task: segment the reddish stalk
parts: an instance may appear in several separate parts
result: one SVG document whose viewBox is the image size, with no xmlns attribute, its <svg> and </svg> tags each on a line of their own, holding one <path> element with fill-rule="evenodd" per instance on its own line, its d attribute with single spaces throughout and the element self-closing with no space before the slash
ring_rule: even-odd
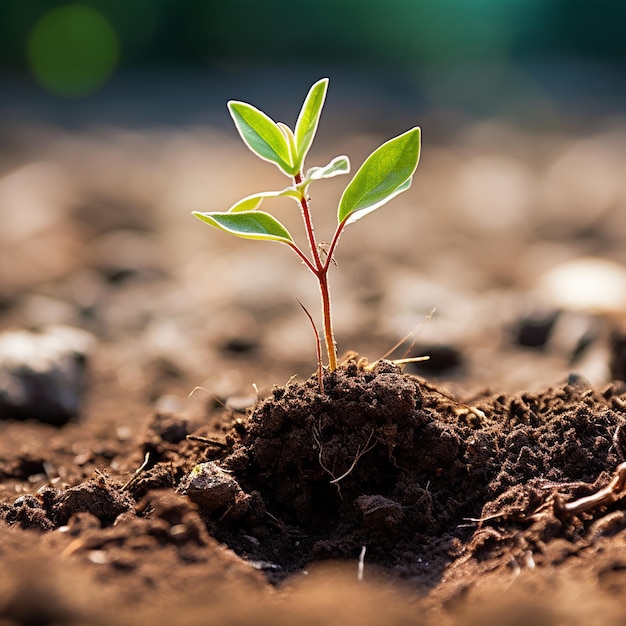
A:
<svg viewBox="0 0 626 626">
<path fill-rule="evenodd" d="M 325 342 L 328 359 L 328 367 L 331 372 L 337 368 L 337 356 L 332 325 L 331 306 L 328 279 L 328 271 L 333 248 L 336 244 L 342 225 L 337 229 L 330 248 L 330 252 L 325 262 L 322 262 L 319 252 L 311 217 L 310 209 L 307 198 L 304 194 L 300 201 L 301 212 L 303 217 L 307 237 L 313 260 L 312 264 L 296 246 L 291 246 L 300 257 L 304 259 L 307 266 L 317 278 L 321 294 Z M 297 186 L 303 180 L 299 173 L 294 176 L 294 181 Z"/>
<path fill-rule="evenodd" d="M 307 197 L 303 195 L 300 201 L 301 211 L 305 224 L 305 228 L 309 245 L 312 253 L 314 264 L 317 271 L 322 270 L 322 264 L 318 249 L 309 207 Z M 294 181 L 296 186 L 303 180 L 299 173 L 294 176 Z"/>
<path fill-rule="evenodd" d="M 332 371 L 337 368 L 337 356 L 332 325 L 330 297 L 327 273 L 327 266 L 316 273 L 318 279 L 322 301 L 323 316 L 324 324 L 324 331 L 326 346 L 329 362 L 329 370 Z"/>
<path fill-rule="evenodd" d="M 338 225 L 334 234 L 328 250 L 326 261 L 324 265 L 324 270 L 327 272 L 333 258 L 334 250 L 339 240 L 339 238 L 344 228 L 348 221 L 348 218 L 346 218 Z"/>
</svg>

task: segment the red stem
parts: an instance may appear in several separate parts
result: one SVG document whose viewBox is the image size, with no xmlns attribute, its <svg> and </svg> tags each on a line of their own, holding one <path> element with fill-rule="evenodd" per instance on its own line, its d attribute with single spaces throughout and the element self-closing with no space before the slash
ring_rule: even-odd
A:
<svg viewBox="0 0 626 626">
<path fill-rule="evenodd" d="M 305 225 L 308 241 L 313 256 L 314 264 L 318 271 L 322 268 L 322 264 L 316 240 L 307 199 L 305 194 L 303 195 L 300 201 L 301 211 Z M 299 173 L 294 176 L 294 184 L 298 185 L 302 180 L 301 174 Z"/>
<path fill-rule="evenodd" d="M 348 218 L 346 217 L 337 227 L 334 234 L 328 250 L 326 261 L 324 265 L 324 271 L 327 272 L 333 257 L 334 250 L 338 242 L 340 236 L 344 228 L 347 223 Z"/>
<path fill-rule="evenodd" d="M 295 243 L 287 243 L 291 248 L 301 259 L 311 272 L 317 275 L 317 270 L 306 256 Z"/>
<path fill-rule="evenodd" d="M 337 367 L 337 356 L 332 325 L 331 306 L 328 279 L 329 260 L 331 255 L 322 263 L 316 240 L 309 207 L 306 195 L 303 195 L 300 201 L 301 211 L 303 218 L 308 241 L 311 251 L 313 260 L 313 264 L 307 261 L 307 265 L 315 275 L 318 281 L 321 295 L 324 327 L 324 332 L 329 370 L 334 371 Z M 298 185 L 302 180 L 301 174 L 299 173 L 294 176 L 294 184 Z M 334 248 L 335 240 L 338 236 L 336 233 L 331 248 Z M 297 250 L 303 257 L 301 251 Z"/>
<path fill-rule="evenodd" d="M 324 322 L 324 331 L 326 346 L 329 362 L 328 366 L 330 371 L 337 369 L 337 354 L 332 325 L 331 308 L 330 296 L 327 272 L 327 267 L 316 274 L 318 279 L 322 301 L 323 316 Z"/>
</svg>

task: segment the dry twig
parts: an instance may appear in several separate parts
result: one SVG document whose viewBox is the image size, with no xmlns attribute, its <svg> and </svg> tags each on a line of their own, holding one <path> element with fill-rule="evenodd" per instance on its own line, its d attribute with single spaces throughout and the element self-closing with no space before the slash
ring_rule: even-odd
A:
<svg viewBox="0 0 626 626">
<path fill-rule="evenodd" d="M 132 477 L 123 485 L 122 490 L 127 490 L 137 479 L 141 472 L 143 472 L 147 466 L 149 462 L 150 452 L 146 452 L 144 459 L 142 463 L 135 471 Z"/>
<path fill-rule="evenodd" d="M 614 503 L 626 495 L 624 491 L 626 487 L 626 463 L 621 463 L 616 469 L 613 477 L 609 484 L 592 495 L 580 498 L 574 501 L 562 503 L 558 497 L 555 501 L 555 513 L 557 508 L 563 513 L 570 516 L 578 515 L 601 506 L 607 506 Z"/>
</svg>

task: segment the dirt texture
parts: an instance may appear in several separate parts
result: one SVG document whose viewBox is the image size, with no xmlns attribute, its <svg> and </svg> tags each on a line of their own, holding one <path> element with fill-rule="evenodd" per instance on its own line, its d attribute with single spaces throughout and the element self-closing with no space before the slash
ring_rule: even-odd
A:
<svg viewBox="0 0 626 626">
<path fill-rule="evenodd" d="M 244 158 L 219 129 L 132 132 L 117 129 L 76 133 L 40 128 L 3 130 L 0 156 L 0 245 L 0 623 L 5 624 L 389 624 L 458 625 L 626 624 L 626 379 L 625 362 L 626 261 L 625 190 L 620 173 L 626 148 L 622 130 L 596 131 L 582 138 L 563 133 L 532 135 L 493 123 L 459 129 L 452 142 L 427 143 L 413 190 L 402 196 L 382 238 L 381 221 L 344 233 L 331 274 L 337 340 L 348 352 L 337 370 L 317 379 L 313 333 L 294 296 L 316 312 L 315 283 L 283 248 L 252 242 L 234 242 L 192 220 L 188 211 L 232 204 L 233 197 L 272 187 L 262 163 L 242 181 L 228 169 Z M 319 162 L 340 152 L 366 154 L 379 138 L 343 135 L 321 143 Z M 314 210 L 332 204 L 333 180 L 315 197 Z M 431 360 L 400 366 L 393 359 L 424 355 Z M 331 223 L 320 214 L 319 232 Z"/>
</svg>

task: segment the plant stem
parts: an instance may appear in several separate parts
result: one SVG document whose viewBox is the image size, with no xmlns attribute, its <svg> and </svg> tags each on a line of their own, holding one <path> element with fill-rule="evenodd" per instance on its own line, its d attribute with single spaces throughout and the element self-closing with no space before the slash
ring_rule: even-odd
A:
<svg viewBox="0 0 626 626">
<path fill-rule="evenodd" d="M 318 279 L 322 301 L 322 305 L 324 322 L 324 332 L 327 352 L 329 362 L 328 366 L 330 371 L 337 369 L 337 356 L 332 325 L 331 306 L 327 272 L 328 268 L 324 267 L 316 274 Z"/>
<path fill-rule="evenodd" d="M 311 272 L 315 274 L 318 272 L 311 262 L 297 245 L 293 243 L 288 243 L 292 250 L 300 257 L 302 261 Z"/>
<path fill-rule="evenodd" d="M 347 224 L 348 218 L 345 218 L 342 222 L 338 224 L 328 249 L 327 256 L 324 266 L 326 273 L 333 259 L 334 250 L 338 242 L 340 236 L 346 224 Z"/>
<path fill-rule="evenodd" d="M 319 271 L 323 267 L 319 253 L 314 231 L 310 210 L 305 192 L 303 193 L 300 200 L 301 213 L 305 224 L 305 228 L 315 267 Z M 295 184 L 298 185 L 302 180 L 301 174 L 297 173 L 294 177 Z"/>
<path fill-rule="evenodd" d="M 328 367 L 330 371 L 337 369 L 337 355 L 332 324 L 331 307 L 328 279 L 328 272 L 329 266 L 328 259 L 324 262 L 322 262 L 314 232 L 310 209 L 306 195 L 307 194 L 303 194 L 300 200 L 301 211 L 305 226 L 308 242 L 310 247 L 313 260 L 313 264 L 308 264 L 309 268 L 313 271 L 318 281 L 322 303 L 324 334 L 328 359 Z M 294 184 L 298 185 L 302 180 L 301 174 L 299 173 L 294 176 Z"/>
</svg>

